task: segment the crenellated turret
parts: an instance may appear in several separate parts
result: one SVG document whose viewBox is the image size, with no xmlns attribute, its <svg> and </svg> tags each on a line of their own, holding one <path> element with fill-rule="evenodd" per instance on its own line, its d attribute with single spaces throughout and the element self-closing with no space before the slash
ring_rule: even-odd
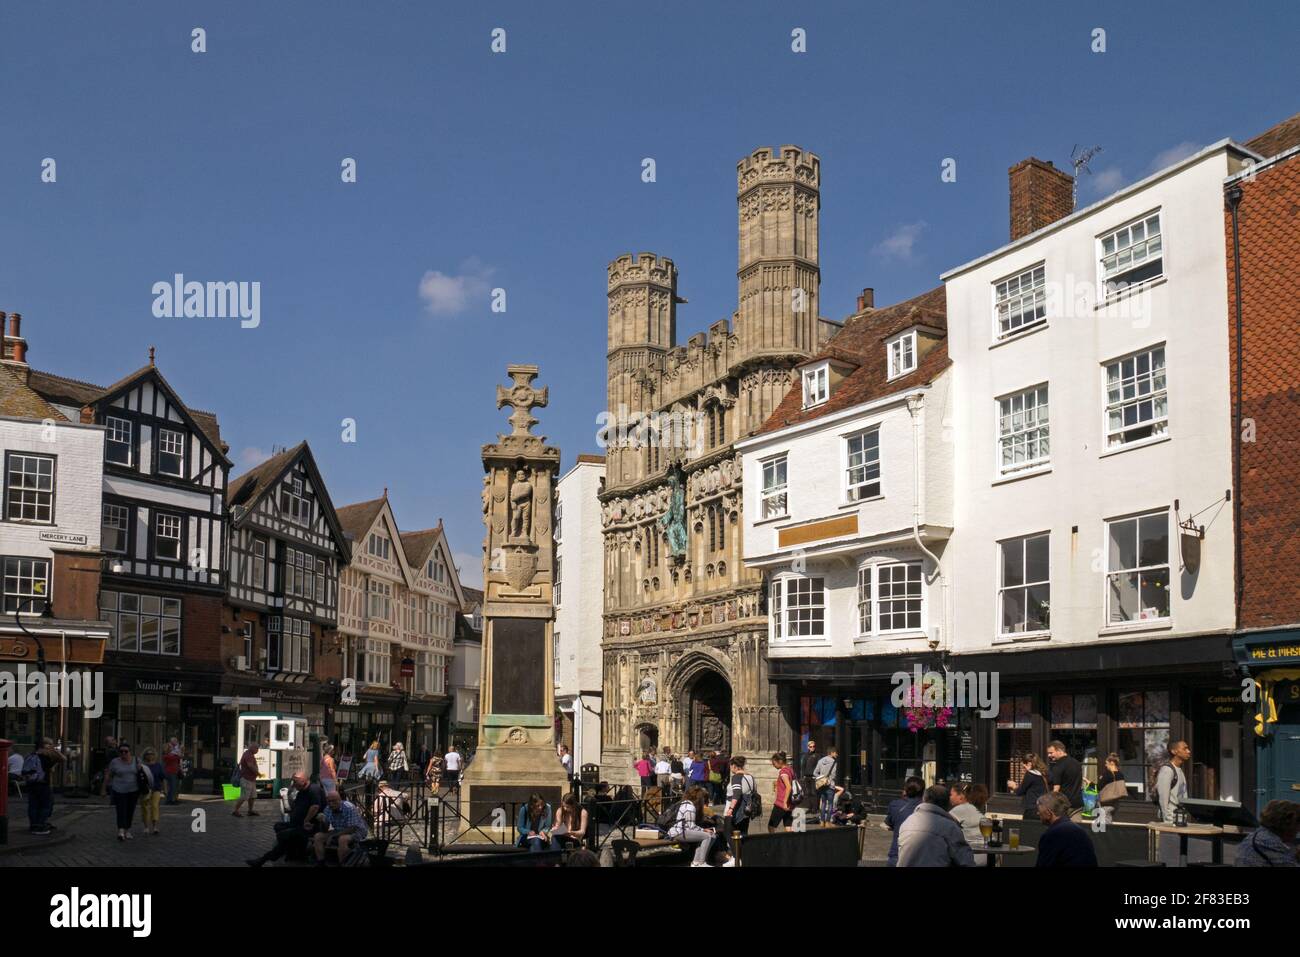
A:
<svg viewBox="0 0 1300 957">
<path fill-rule="evenodd" d="M 818 227 L 820 203 L 820 159 L 814 154 L 793 146 L 782 146 L 779 154 L 768 148 L 757 149 L 737 164 L 739 238 L 738 243 L 738 288 L 739 316 L 736 332 L 745 356 L 815 352 L 818 346 L 819 270 Z"/>
</svg>

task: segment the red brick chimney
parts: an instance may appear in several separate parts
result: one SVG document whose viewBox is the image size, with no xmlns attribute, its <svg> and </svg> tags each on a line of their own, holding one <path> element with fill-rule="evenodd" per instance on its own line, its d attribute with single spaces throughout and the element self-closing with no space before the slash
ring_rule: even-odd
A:
<svg viewBox="0 0 1300 957">
<path fill-rule="evenodd" d="M 0 360 L 5 364 L 26 369 L 27 365 L 26 356 L 27 344 L 21 335 L 21 315 L 15 312 L 7 315 L 8 323 L 3 342 L 3 349 L 0 353 Z M 5 312 L 0 312 L 0 325 L 3 325 L 6 316 Z"/>
<path fill-rule="evenodd" d="M 1073 177 L 1054 167 L 1052 163 L 1029 157 L 1009 169 L 1010 201 L 1010 240 L 1014 241 L 1073 213 Z"/>
<path fill-rule="evenodd" d="M 874 287 L 865 287 L 857 300 L 857 312 L 863 312 L 874 307 Z"/>
</svg>

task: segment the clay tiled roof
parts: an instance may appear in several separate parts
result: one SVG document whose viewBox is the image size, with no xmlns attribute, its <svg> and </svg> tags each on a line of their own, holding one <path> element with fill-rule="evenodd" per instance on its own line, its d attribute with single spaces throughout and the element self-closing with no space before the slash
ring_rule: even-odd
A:
<svg viewBox="0 0 1300 957">
<path fill-rule="evenodd" d="M 232 480 L 228 486 L 227 498 L 229 505 L 248 505 L 257 499 L 271 484 L 275 482 L 307 443 L 303 442 L 291 449 L 286 450 L 270 458 Z"/>
<path fill-rule="evenodd" d="M 577 456 L 576 461 L 578 463 L 605 464 L 606 459 L 603 454 L 582 453 Z"/>
<path fill-rule="evenodd" d="M 419 569 L 428 559 L 442 531 L 440 526 L 430 529 L 404 533 L 400 535 L 402 545 L 408 564 L 414 569 Z"/>
<path fill-rule="evenodd" d="M 483 590 L 462 586 L 462 591 L 465 601 L 465 606 L 467 610 L 476 605 L 482 605 L 484 598 L 484 594 Z"/>
<path fill-rule="evenodd" d="M 382 496 L 376 499 L 344 506 L 337 509 L 337 515 L 340 523 L 346 535 L 354 541 L 359 541 L 368 531 L 383 507 L 387 497 Z"/>
<path fill-rule="evenodd" d="M 218 419 L 214 413 L 187 407 L 154 365 L 146 365 L 109 386 L 104 387 L 32 369 L 28 378 L 28 385 L 49 402 L 80 407 L 93 404 L 130 386 L 140 379 L 152 374 L 156 375 L 163 386 L 187 412 L 216 448 L 224 452 L 226 448 L 221 439 Z"/>
<path fill-rule="evenodd" d="M 860 404 L 930 382 L 951 365 L 944 337 L 921 357 L 915 370 L 892 380 L 887 379 L 886 338 L 913 326 L 929 327 L 946 332 L 946 291 L 941 286 L 920 295 L 888 307 L 867 310 L 850 317 L 840 332 L 807 365 L 823 359 L 832 359 L 855 366 L 833 389 L 828 401 L 811 409 L 803 410 L 802 383 L 798 380 L 756 434 L 765 434 L 793 425 L 818 419 Z"/>
<path fill-rule="evenodd" d="M 18 418 L 45 419 L 52 419 L 56 421 L 67 421 L 67 417 L 54 408 L 47 400 L 26 384 L 24 375 L 0 365 L 0 415 Z"/>
<path fill-rule="evenodd" d="M 1245 143 L 1246 147 L 1267 158 L 1275 156 L 1300 144 L 1300 113 L 1281 122 Z"/>
</svg>

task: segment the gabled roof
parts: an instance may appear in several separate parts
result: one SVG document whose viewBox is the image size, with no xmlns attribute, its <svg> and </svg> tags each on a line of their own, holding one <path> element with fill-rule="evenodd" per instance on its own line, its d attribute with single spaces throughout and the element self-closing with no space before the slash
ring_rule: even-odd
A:
<svg viewBox="0 0 1300 957">
<path fill-rule="evenodd" d="M 383 508 L 386 498 L 382 496 L 374 500 L 342 506 L 337 511 L 339 521 L 345 533 L 354 541 L 359 541 L 368 531 Z"/>
<path fill-rule="evenodd" d="M 227 487 L 226 501 L 229 509 L 239 505 L 243 510 L 238 516 L 231 514 L 232 526 L 238 527 L 261 499 L 279 484 L 280 480 L 300 458 L 306 469 L 318 502 L 334 537 L 341 561 L 345 564 L 351 561 L 351 549 L 309 446 L 305 440 L 292 448 L 275 455 L 232 480 Z"/>
<path fill-rule="evenodd" d="M 477 605 L 481 607 L 484 601 L 484 592 L 479 589 L 463 586 L 461 590 L 464 600 L 462 606 L 467 611 Z"/>
<path fill-rule="evenodd" d="M 401 543 L 408 561 L 413 568 L 418 568 L 424 564 L 430 556 L 438 539 L 441 526 L 431 529 L 412 532 L 405 532 L 401 534 Z"/>
<path fill-rule="evenodd" d="M 156 366 L 151 364 L 144 366 L 107 387 L 103 387 L 31 369 L 28 376 L 28 386 L 50 402 L 78 407 L 97 404 L 112 398 L 146 378 L 153 378 L 173 403 L 208 440 L 216 454 L 230 464 L 226 452 L 227 448 L 221 440 L 219 423 L 215 413 L 191 408 L 184 403 Z"/>
<path fill-rule="evenodd" d="M 915 370 L 893 379 L 888 379 L 885 340 L 916 325 L 946 333 L 946 289 L 941 286 L 920 295 L 888 307 L 866 310 L 847 319 L 842 330 L 812 359 L 800 364 L 804 366 L 828 359 L 855 366 L 834 388 L 826 402 L 809 409 L 803 409 L 802 381 L 796 381 L 785 397 L 756 433 L 760 435 L 819 418 L 920 385 L 927 384 L 950 366 L 945 335 L 921 357 Z"/>
<path fill-rule="evenodd" d="M 0 365 L 0 415 L 18 418 L 44 419 L 52 419 L 56 421 L 69 421 L 66 416 L 53 407 L 47 400 L 26 384 L 24 375 L 13 370 L 6 366 Z"/>
<path fill-rule="evenodd" d="M 409 562 L 401 543 L 401 533 L 385 490 L 384 495 L 377 499 L 341 507 L 338 511 L 339 521 L 346 535 L 360 547 L 360 543 L 381 515 L 387 514 L 393 542 L 394 559 L 399 566 L 403 580 L 408 588 L 414 585 L 416 574 L 415 567 Z"/>
<path fill-rule="evenodd" d="M 402 534 L 401 538 L 404 551 L 412 569 L 418 574 L 423 565 L 440 546 L 443 553 L 444 561 L 459 607 L 464 608 L 466 604 L 466 589 L 461 586 L 443 524 L 440 520 L 438 525 L 434 528 Z"/>
<path fill-rule="evenodd" d="M 1270 158 L 1300 144 L 1300 113 L 1297 114 L 1279 123 L 1243 144 L 1248 148 L 1266 158 Z"/>
</svg>

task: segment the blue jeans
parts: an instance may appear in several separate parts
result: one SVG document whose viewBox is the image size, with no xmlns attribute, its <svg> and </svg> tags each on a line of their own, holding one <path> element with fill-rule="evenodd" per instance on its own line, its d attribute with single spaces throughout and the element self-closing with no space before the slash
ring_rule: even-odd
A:
<svg viewBox="0 0 1300 957">
<path fill-rule="evenodd" d="M 179 779 L 179 774 L 165 774 L 166 790 L 166 804 L 177 804 L 177 798 Z"/>
<path fill-rule="evenodd" d="M 51 788 L 48 782 L 28 785 L 28 806 L 29 826 L 33 829 L 41 829 L 45 827 L 53 811 L 53 801 Z"/>
<path fill-rule="evenodd" d="M 824 823 L 830 822 L 834 813 L 835 789 L 833 786 L 828 786 L 819 791 L 819 820 Z"/>
<path fill-rule="evenodd" d="M 520 838 L 520 845 L 522 846 L 526 844 L 530 853 L 535 852 L 541 852 L 546 850 L 546 845 L 541 837 L 525 838 Z"/>
</svg>

